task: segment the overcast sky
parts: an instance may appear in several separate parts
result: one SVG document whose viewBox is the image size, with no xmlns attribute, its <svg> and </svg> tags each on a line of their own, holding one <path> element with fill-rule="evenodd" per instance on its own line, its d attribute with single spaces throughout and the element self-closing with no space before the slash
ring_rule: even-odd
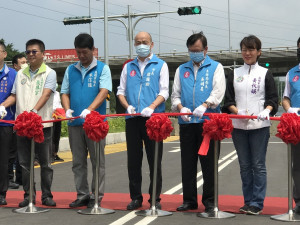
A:
<svg viewBox="0 0 300 225">
<path fill-rule="evenodd" d="M 174 51 L 181 52 L 186 52 L 185 41 L 194 31 L 203 31 L 207 38 L 209 50 L 228 50 L 229 44 L 228 0 L 160 0 L 160 4 L 157 0 L 108 0 L 108 15 L 118 15 L 127 13 L 127 5 L 131 5 L 133 13 L 155 12 L 159 11 L 177 11 L 177 7 L 201 5 L 202 9 L 202 15 L 180 16 L 176 13 L 160 15 L 160 24 L 158 18 L 149 18 L 141 20 L 137 25 L 134 34 L 140 31 L 147 31 L 152 34 L 153 40 L 155 45 L 154 52 L 169 53 Z M 64 17 L 85 16 L 89 15 L 89 0 L 0 0 L 1 30 L 0 37 L 8 43 L 13 43 L 15 48 L 21 51 L 25 51 L 25 42 L 33 37 L 43 40 L 47 49 L 63 49 L 74 48 L 73 42 L 76 35 L 82 32 L 89 32 L 89 25 L 63 25 L 62 21 Z M 260 38 L 264 47 L 296 47 L 296 41 L 300 35 L 300 12 L 300 0 L 253 0 L 249 1 L 243 0 L 230 0 L 230 11 L 231 43 L 232 49 L 238 49 L 240 40 L 249 34 L 254 34 Z M 125 55 L 129 54 L 125 28 L 120 22 L 110 21 L 108 26 L 109 34 L 109 55 Z M 95 40 L 95 47 L 99 48 L 99 56 L 103 56 L 103 36 L 104 24 L 102 20 L 93 20 L 92 25 L 92 35 Z M 90 0 L 92 17 L 99 17 L 104 15 L 103 9 L 104 1 Z M 123 19 L 126 24 L 127 20 Z"/>
</svg>

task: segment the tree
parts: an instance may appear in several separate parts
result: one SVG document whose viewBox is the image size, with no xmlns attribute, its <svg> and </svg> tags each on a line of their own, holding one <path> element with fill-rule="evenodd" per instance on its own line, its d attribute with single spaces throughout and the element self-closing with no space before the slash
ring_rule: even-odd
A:
<svg viewBox="0 0 300 225">
<path fill-rule="evenodd" d="M 14 49 L 13 44 L 14 43 L 10 43 L 6 44 L 4 39 L 1 39 L 0 41 L 3 42 L 6 46 L 7 57 L 6 57 L 5 61 L 11 61 L 14 55 L 21 53 L 22 52 L 20 52 L 16 49 Z"/>
</svg>

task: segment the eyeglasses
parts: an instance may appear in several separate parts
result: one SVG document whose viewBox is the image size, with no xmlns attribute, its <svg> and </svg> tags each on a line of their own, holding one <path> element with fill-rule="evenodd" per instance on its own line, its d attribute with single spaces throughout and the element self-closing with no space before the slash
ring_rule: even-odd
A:
<svg viewBox="0 0 300 225">
<path fill-rule="evenodd" d="M 31 50 L 27 50 L 25 51 L 26 55 L 30 55 L 32 53 L 34 55 L 36 55 L 37 52 L 41 52 L 36 50 L 29 51 Z"/>
</svg>

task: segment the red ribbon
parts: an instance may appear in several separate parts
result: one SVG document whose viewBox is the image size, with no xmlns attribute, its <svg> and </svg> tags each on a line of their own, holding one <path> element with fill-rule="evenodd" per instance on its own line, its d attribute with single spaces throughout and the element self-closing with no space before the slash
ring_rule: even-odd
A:
<svg viewBox="0 0 300 225">
<path fill-rule="evenodd" d="M 88 137 L 89 138 L 94 141 L 98 142 L 106 137 L 109 129 L 109 126 L 107 121 L 104 121 L 105 117 L 104 115 L 100 115 L 97 111 L 92 111 L 91 113 L 86 116 L 85 121 L 83 125 L 83 129 L 84 129 Z"/>
<path fill-rule="evenodd" d="M 300 117 L 294 113 L 283 113 L 281 117 L 280 122 L 277 127 L 277 132 L 279 132 L 275 135 L 280 138 L 286 143 L 291 143 L 295 145 L 300 142 Z"/>
<path fill-rule="evenodd" d="M 212 114 L 209 116 L 210 120 L 205 119 L 205 121 L 203 125 L 203 131 L 202 135 L 204 136 L 203 140 L 198 152 L 199 155 L 207 155 L 207 154 L 209 147 L 210 141 L 211 139 L 216 140 L 222 140 L 225 138 L 231 138 L 231 133 L 233 129 L 232 121 L 230 120 L 229 115 L 224 113 L 225 114 Z"/>
<path fill-rule="evenodd" d="M 154 140 L 157 142 L 163 141 L 165 139 L 170 136 L 170 132 L 171 133 L 173 129 L 172 124 L 169 118 L 166 116 L 162 114 L 158 115 L 156 115 L 149 117 L 151 118 L 147 120 L 146 124 L 147 130 L 147 134 L 149 137 L 149 139 Z"/>
<path fill-rule="evenodd" d="M 38 143 L 42 143 L 44 141 L 43 126 L 41 123 L 42 121 L 42 117 L 37 114 L 33 112 L 29 112 L 25 111 L 24 112 L 17 116 L 15 123 L 14 130 L 18 131 L 17 132 L 17 135 L 22 136 L 24 136 L 30 138 L 34 138 L 34 141 Z"/>
</svg>

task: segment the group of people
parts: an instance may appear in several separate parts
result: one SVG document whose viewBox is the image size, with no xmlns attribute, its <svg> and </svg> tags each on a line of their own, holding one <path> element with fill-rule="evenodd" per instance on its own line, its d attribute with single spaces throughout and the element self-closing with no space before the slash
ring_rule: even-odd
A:
<svg viewBox="0 0 300 225">
<path fill-rule="evenodd" d="M 175 74 L 171 97 L 172 111 L 193 114 L 179 116 L 182 181 L 183 191 L 183 204 L 177 207 L 177 211 L 186 211 L 198 208 L 197 191 L 197 166 L 199 158 L 203 176 L 203 187 L 202 202 L 207 213 L 214 211 L 214 141 L 211 141 L 207 155 L 198 155 L 198 151 L 203 139 L 203 124 L 206 117 L 203 113 L 221 113 L 220 105 L 225 95 L 222 111 L 240 115 L 258 115 L 256 120 L 243 119 L 233 120 L 234 129 L 232 134 L 234 145 L 238 155 L 244 200 L 244 205 L 240 207 L 241 212 L 256 215 L 262 211 L 266 190 L 266 154 L 270 131 L 270 115 L 274 115 L 278 108 L 278 96 L 272 72 L 258 64 L 258 60 L 261 55 L 261 41 L 254 35 L 247 36 L 239 43 L 244 64 L 229 74 L 226 82 L 223 66 L 209 57 L 206 36 L 201 32 L 192 34 L 187 40 L 186 45 L 190 59 L 178 67 Z M 106 97 L 112 90 L 111 72 L 107 65 L 99 61 L 93 56 L 94 40 L 89 34 L 81 33 L 75 38 L 74 45 L 79 61 L 67 67 L 61 89 L 62 104 L 68 119 L 69 140 L 73 158 L 72 168 L 77 193 L 77 197 L 69 206 L 73 208 L 82 206 L 93 207 L 97 200 L 99 206 L 104 195 L 105 165 L 105 158 L 104 154 L 105 140 L 100 140 L 99 159 L 96 159 L 94 142 L 88 138 L 83 129 L 83 124 L 87 115 L 94 111 L 106 115 Z M 152 205 L 152 185 L 156 183 L 155 207 L 161 210 L 162 171 L 161 164 L 163 152 L 163 142 L 158 143 L 157 181 L 153 181 L 154 165 L 154 151 L 155 141 L 148 139 L 145 124 L 153 113 L 164 113 L 165 103 L 169 96 L 169 72 L 167 64 L 153 53 L 154 44 L 151 35 L 147 32 L 139 32 L 135 37 L 134 41 L 137 57 L 123 66 L 117 93 L 118 99 L 127 112 L 126 123 L 127 163 L 131 201 L 127 206 L 128 210 L 138 209 L 143 204 L 143 196 L 141 191 L 143 147 L 145 148 L 150 171 L 149 201 Z M 5 45 L 0 43 L 0 116 L 5 120 L 13 120 L 24 111 L 31 111 L 41 116 L 43 120 L 52 120 L 53 100 L 56 89 L 56 73 L 43 62 L 45 46 L 41 40 L 31 39 L 26 44 L 26 54 L 29 65 L 20 66 L 18 73 L 3 63 L 6 56 Z M 34 143 L 41 167 L 42 204 L 48 206 L 56 206 L 51 190 L 53 171 L 51 166 L 50 147 L 53 123 L 44 123 L 43 127 L 45 141 L 41 143 Z M 0 205 L 5 205 L 8 185 L 8 159 L 13 136 L 13 126 L 7 123 L 0 123 L 0 140 L 1 144 L 0 159 Z M 283 106 L 288 113 L 298 113 L 300 106 L 299 64 L 287 74 Z M 30 142 L 29 138 L 17 136 L 18 159 L 22 169 L 22 181 L 25 194 L 24 199 L 18 206 L 23 207 L 29 205 L 29 182 Z M 300 168 L 297 164 L 297 150 L 294 154 L 293 175 L 295 183 L 294 194 L 296 205 L 295 211 L 300 214 L 300 182 L 299 178 Z M 95 180 L 96 160 L 100 161 L 99 182 L 99 199 L 95 199 Z M 87 158 L 89 153 L 91 159 L 93 175 L 90 191 L 87 175 Z M 297 54 L 300 63 L 300 39 L 299 37 Z M 70 119 L 77 116 L 81 117 L 78 119 Z M 297 144 L 294 149 L 300 148 Z"/>
</svg>

